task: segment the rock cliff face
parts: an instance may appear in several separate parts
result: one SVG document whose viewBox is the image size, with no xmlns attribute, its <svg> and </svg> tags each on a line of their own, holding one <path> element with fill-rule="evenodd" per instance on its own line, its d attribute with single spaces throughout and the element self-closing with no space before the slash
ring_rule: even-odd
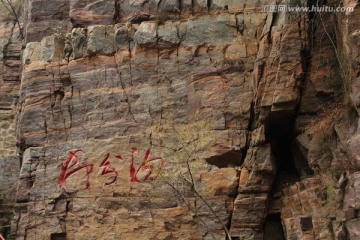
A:
<svg viewBox="0 0 360 240">
<path fill-rule="evenodd" d="M 21 36 L 15 22 L 10 20 L 8 14 L 4 14 L 2 4 L 0 7 L 0 91 L 0 233 L 7 235 L 10 231 L 10 220 L 12 216 L 12 211 L 18 177 L 18 173 L 20 169 L 20 159 L 17 153 L 15 126 L 15 107 L 17 103 L 21 71 L 20 64 L 21 62 L 20 57 L 22 44 L 21 41 Z"/>
<path fill-rule="evenodd" d="M 8 23 L 0 28 L 5 34 L 0 109 L 7 113 L 18 112 L 15 120 L 10 117 L 0 118 L 0 190 L 5 200 L 0 209 L 13 204 L 11 235 L 18 239 L 225 239 L 227 234 L 233 239 L 360 239 L 360 135 L 359 131 L 360 81 L 360 1 L 331 1 L 327 3 L 355 7 L 352 13 L 267 13 L 262 11 L 264 5 L 275 4 L 275 1 L 229 0 L 196 1 L 86 0 L 27 0 L 24 9 L 24 47 L 20 64 L 21 41 L 15 37 L 16 27 Z M 318 1 L 299 2 L 311 7 Z M 21 84 L 19 89 L 19 73 L 21 68 Z M 16 192 L 8 185 L 16 185 Z M 144 167 L 142 159 L 149 160 Z M 6 225 L 3 229 L 10 236 Z"/>
</svg>

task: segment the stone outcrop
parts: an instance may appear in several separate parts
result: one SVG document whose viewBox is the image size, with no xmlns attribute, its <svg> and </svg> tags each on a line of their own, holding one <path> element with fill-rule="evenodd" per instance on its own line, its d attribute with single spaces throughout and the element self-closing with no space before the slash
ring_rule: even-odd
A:
<svg viewBox="0 0 360 240">
<path fill-rule="evenodd" d="M 11 33 L 5 48 L 10 50 L 3 58 L 4 65 L 2 94 L 7 114 L 17 105 L 17 118 L 6 117 L 1 123 L 0 152 L 0 190 L 8 199 L 15 198 L 12 235 L 19 239 L 224 239 L 229 235 L 235 239 L 359 239 L 360 165 L 358 121 L 359 109 L 359 1 L 343 1 L 344 6 L 355 6 L 353 13 L 316 14 L 261 11 L 264 5 L 275 4 L 272 0 L 252 1 L 229 0 L 197 1 L 136 1 L 122 0 L 102 1 L 78 0 L 62 1 L 27 0 L 24 9 L 25 48 L 22 52 L 21 81 L 20 92 L 17 96 L 20 42 L 16 42 L 15 26 L 0 28 Z M 136 172 L 143 159 L 152 161 L 141 172 Z M 2 184 L 16 182 L 16 192 Z M 317 1 L 298 1 L 311 7 Z M 66 176 L 65 168 L 76 169 Z M 145 149 L 151 149 L 149 157 Z M 339 4 L 338 0 L 328 4 Z"/>
</svg>

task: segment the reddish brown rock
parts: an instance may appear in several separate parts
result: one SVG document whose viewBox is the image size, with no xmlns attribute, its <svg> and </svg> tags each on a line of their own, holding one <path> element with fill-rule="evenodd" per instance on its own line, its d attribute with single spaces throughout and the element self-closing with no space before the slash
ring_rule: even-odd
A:
<svg viewBox="0 0 360 240">
<path fill-rule="evenodd" d="M 262 12 L 263 5 L 275 4 L 275 1 L 241 1 L 225 0 L 203 1 L 130 1 L 126 0 L 100 1 L 57 1 L 28 0 L 25 9 L 26 20 L 24 26 L 27 45 L 23 52 L 22 68 L 19 59 L 21 44 L 15 38 L 13 25 L 4 25 L 0 30 L 13 36 L 4 40 L 4 50 L 0 106 L 7 111 L 0 123 L 0 164 L 5 171 L 0 175 L 0 183 L 18 180 L 13 235 L 22 239 L 225 239 L 224 225 L 228 227 L 234 239 L 268 239 L 269 235 L 283 239 L 354 239 L 358 238 L 359 162 L 358 112 L 359 12 L 357 7 L 353 13 L 328 15 L 279 13 L 275 14 Z M 141 149 L 134 166 L 139 167 L 146 149 L 151 148 L 151 157 L 159 156 L 164 159 L 163 177 L 148 183 L 137 183 L 130 170 L 131 151 L 133 147 Z M 93 167 L 88 179 L 85 167 L 67 178 L 65 190 L 60 188 L 59 179 L 64 160 L 69 159 L 69 151 L 77 152 L 81 163 Z M 207 144 L 196 139 L 190 144 L 179 146 L 180 131 L 205 121 L 210 126 L 205 135 L 212 140 Z M 16 102 L 20 66 L 22 71 L 20 96 L 16 121 L 17 149 L 21 157 L 21 170 L 9 168 L 16 158 L 13 124 L 7 115 Z M 188 145 L 197 149 L 196 156 L 188 156 L 189 166 L 181 160 Z M 105 156 L 110 160 L 111 173 L 103 174 Z M 349 106 L 332 107 L 343 98 L 348 100 Z M 0 190 L 13 197 L 15 192 L 1 185 Z M 186 137 L 193 136 L 199 129 L 188 130 Z M 356 1 L 344 1 L 345 6 L 356 6 Z M 19 178 L 9 170 L 20 172 Z M 324 115 L 324 108 L 333 110 Z M 174 155 L 170 149 L 179 151 Z"/>
</svg>

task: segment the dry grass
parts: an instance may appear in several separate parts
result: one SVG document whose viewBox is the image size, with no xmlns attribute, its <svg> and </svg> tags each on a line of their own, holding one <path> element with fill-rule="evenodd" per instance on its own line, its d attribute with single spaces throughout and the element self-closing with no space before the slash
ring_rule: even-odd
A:
<svg viewBox="0 0 360 240">
<path fill-rule="evenodd" d="M 312 120 L 309 130 L 313 133 L 314 137 L 326 137 L 330 136 L 333 130 L 335 123 L 341 119 L 344 115 L 344 106 L 339 103 L 335 103 L 323 108 L 318 114 L 317 117 Z"/>
</svg>

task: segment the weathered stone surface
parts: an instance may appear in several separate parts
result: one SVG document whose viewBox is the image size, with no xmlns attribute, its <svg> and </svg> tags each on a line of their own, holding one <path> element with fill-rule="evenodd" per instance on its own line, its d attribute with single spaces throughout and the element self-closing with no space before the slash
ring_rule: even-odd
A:
<svg viewBox="0 0 360 240">
<path fill-rule="evenodd" d="M 112 26 L 100 26 L 96 25 L 88 28 L 87 54 L 92 55 L 98 54 L 103 55 L 110 55 L 114 53 L 115 52 L 114 31 L 114 27 Z"/>
<path fill-rule="evenodd" d="M 22 59 L 22 63 L 25 65 L 26 64 L 30 64 L 31 62 L 38 61 L 40 60 L 41 44 L 38 42 L 31 42 L 29 43 L 28 43 L 23 53 Z"/>
<path fill-rule="evenodd" d="M 360 224 L 360 220 L 353 220 L 346 223 L 347 232 L 348 231 L 349 233 L 349 239 L 356 239 L 360 237 L 360 232 L 359 228 Z"/>
<path fill-rule="evenodd" d="M 160 4 L 158 4 L 158 8 L 159 12 L 165 12 L 169 13 L 173 12 L 177 13 L 180 12 L 180 1 L 174 0 L 163 0 L 165 1 L 160 1 Z"/>
<path fill-rule="evenodd" d="M 231 15 L 219 15 L 215 18 L 208 16 L 204 16 L 197 19 L 192 20 L 188 21 L 186 28 L 186 33 L 184 41 L 184 45 L 191 45 L 214 44 L 222 44 L 231 43 L 234 39 L 237 34 L 236 29 L 236 22 L 235 18 Z M 211 28 L 207 27 L 211 25 Z"/>
<path fill-rule="evenodd" d="M 114 18 L 116 9 L 115 8 L 115 0 L 85 0 L 87 1 L 81 0 L 70 0 L 69 3 L 69 13 L 68 13 L 74 27 L 83 27 L 91 25 L 101 24 L 105 25 L 113 23 Z"/>
<path fill-rule="evenodd" d="M 72 54 L 72 58 L 75 59 L 81 58 L 86 56 L 87 42 L 87 29 L 81 28 L 76 28 L 72 30 L 71 35 L 71 44 Z"/>
<path fill-rule="evenodd" d="M 21 72 L 20 67 L 21 63 L 20 59 L 21 51 L 21 35 L 17 26 L 14 21 L 2 20 L 0 27 L 0 91 L 0 110 L 11 111 L 15 107 L 17 100 L 17 93 L 19 89 Z M 4 16 L 4 9 L 0 9 L 1 14 L 0 18 Z"/>
<path fill-rule="evenodd" d="M 335 14 L 338 23 L 334 24 L 333 17 L 325 14 L 320 19 L 307 14 L 267 13 L 262 11 L 264 5 L 275 4 L 275 1 L 242 1 L 226 0 L 200 1 L 146 0 L 78 1 L 52 1 L 28 0 L 25 10 L 26 48 L 23 53 L 23 70 L 17 120 L 17 144 L 22 160 L 16 195 L 17 206 L 13 234 L 22 239 L 225 239 L 222 223 L 229 227 L 234 239 L 268 239 L 268 228 L 273 226 L 273 237 L 292 239 L 357 239 L 359 219 L 359 136 L 358 132 L 359 92 L 358 80 L 359 62 L 359 8 L 353 13 Z M 4 59 L 0 97 L 0 106 L 8 113 L 16 101 L 10 93 L 18 86 L 21 44 L 15 38 L 11 25 L 3 25 L 4 32 L 12 34 L 11 43 L 3 42 L 8 51 Z M 188 174 L 188 166 L 179 164 L 179 155 L 172 155 L 170 150 L 185 151 L 179 142 L 180 131 L 203 120 L 211 126 L 207 136 L 215 141 L 198 151 L 196 157 L 189 157 L 192 174 Z M 165 160 L 163 172 L 173 186 L 162 179 L 138 184 L 130 182 L 130 150 L 133 146 L 141 149 L 134 165 L 139 166 L 147 148 L 151 148 L 151 157 L 160 156 Z M 59 187 L 59 174 L 69 153 L 81 149 L 78 155 L 81 164 L 93 163 L 93 172 L 86 178 L 86 169 L 81 169 L 67 179 L 65 190 Z M 14 131 L 12 120 L 1 121 L 0 165 L 7 169 L 15 158 L 15 140 L 3 144 Z M 322 118 L 321 112 L 344 96 L 350 102 L 349 111 L 334 111 Z M 110 167 L 118 173 L 104 173 L 103 159 L 109 155 Z M 13 174 L 1 174 L 0 184 L 4 178 L 15 179 Z M 344 1 L 345 5 L 355 6 L 357 1 Z M 328 33 L 336 33 L 336 41 L 329 39 Z M 104 185 L 116 177 L 114 184 Z M 190 129 L 187 136 L 198 132 Z M 194 186 L 205 202 L 193 190 Z M 82 190 L 89 183 L 90 189 Z"/>
<path fill-rule="evenodd" d="M 40 46 L 40 60 L 43 61 L 60 61 L 62 60 L 64 56 L 65 38 L 64 36 L 60 34 L 56 34 L 45 38 L 41 41 Z M 28 50 L 31 51 L 31 50 L 32 49 Z"/>
<path fill-rule="evenodd" d="M 0 235 L 4 232 L 9 232 L 10 226 L 10 220 L 12 217 L 12 212 L 16 190 L 16 184 L 19 174 L 19 169 L 21 162 L 21 158 L 16 147 L 15 121 L 16 115 L 15 107 L 17 103 L 20 84 L 21 68 L 21 54 L 22 42 L 20 29 L 14 20 L 13 14 L 9 13 L 3 4 L 1 4 L 0 11 L 0 96 Z M 18 7 L 20 7 L 18 3 L 13 3 L 14 10 L 18 13 L 18 19 L 20 24 L 22 24 L 22 14 Z"/>
<path fill-rule="evenodd" d="M 249 148 L 246 158 L 244 162 L 244 167 L 250 171 L 248 179 L 244 185 L 239 187 L 239 192 L 245 192 L 243 193 L 250 192 L 269 192 L 272 186 L 272 182 L 275 175 L 276 170 L 275 161 L 271 151 L 270 145 L 260 146 L 262 147 Z"/>
<path fill-rule="evenodd" d="M 241 234 L 241 231 L 245 229 L 252 229 L 259 232 L 261 234 L 262 230 L 261 229 L 264 220 L 266 216 L 266 206 L 268 199 L 267 194 L 262 194 L 239 194 L 235 200 L 234 205 L 234 214 L 232 218 L 232 222 L 231 222 L 233 234 Z"/>
<path fill-rule="evenodd" d="M 166 24 L 159 25 L 158 28 L 157 35 L 158 33 L 158 43 L 159 47 L 164 48 L 169 48 L 178 46 L 178 45 L 182 39 L 183 36 L 181 36 L 179 28 L 184 27 L 180 25 L 185 25 L 180 22 L 168 22 L 168 21 L 164 23 Z"/>
<path fill-rule="evenodd" d="M 320 215 L 325 213 L 321 213 L 322 202 L 318 195 L 320 193 L 321 183 L 321 179 L 314 177 L 316 178 L 309 178 L 298 183 L 290 186 L 284 189 L 281 215 L 285 225 L 286 232 L 286 236 L 290 236 L 294 238 L 305 238 L 307 234 L 318 237 L 321 232 L 326 230 L 321 227 L 323 223 Z M 315 211 L 319 215 L 313 215 Z"/>
<path fill-rule="evenodd" d="M 212 2 L 212 8 L 220 8 L 231 11 L 242 11 L 247 4 L 248 3 L 244 0 L 245 1 L 227 0 L 215 0 L 213 1 Z"/>
<path fill-rule="evenodd" d="M 204 196 L 214 196 L 223 195 L 234 196 L 236 193 L 239 180 L 237 176 L 237 171 L 233 168 L 223 168 L 201 174 L 200 178 L 201 184 L 201 194 Z"/>
<path fill-rule="evenodd" d="M 18 156 L 4 157 L 3 158 L 4 154 L 1 158 L 0 165 L 0 180 L 3 184 L 2 183 L 0 187 L 1 197 L 2 200 L 6 200 L 6 202 L 10 200 L 14 197 L 15 190 L 16 188 L 16 184 L 18 177 L 20 161 L 20 159 Z"/>
<path fill-rule="evenodd" d="M 15 125 L 14 114 L 10 112 L 6 111 L 4 111 L 0 113 L 1 114 L 0 127 L 0 157 L 6 157 L 15 156 L 16 154 L 16 148 L 15 146 L 16 142 L 15 129 Z"/>
<path fill-rule="evenodd" d="M 71 25 L 69 17 L 69 12 L 70 8 L 69 1 L 56 0 L 49 3 L 44 0 L 37 0 L 33 1 L 26 1 L 25 8 L 25 19 L 28 20 L 24 23 L 24 27 L 26 34 L 26 42 L 41 41 L 45 37 L 54 33 L 63 33 L 70 30 Z"/>
<path fill-rule="evenodd" d="M 132 39 L 129 35 L 129 30 L 127 25 L 117 24 L 119 25 L 115 25 L 115 45 L 116 49 L 123 50 L 129 50 L 130 48 L 130 42 Z"/>
<path fill-rule="evenodd" d="M 157 30 L 158 26 L 157 23 L 153 22 L 142 22 L 139 26 L 134 35 L 134 41 L 137 45 L 141 46 L 145 46 L 149 48 L 155 48 L 157 44 Z"/>
<path fill-rule="evenodd" d="M 60 165 L 67 157 L 67 151 L 81 148 L 86 154 L 86 158 L 97 166 L 107 153 L 124 155 L 128 160 L 131 147 L 139 146 L 142 148 L 148 145 L 150 139 L 148 134 L 153 126 L 161 122 L 181 128 L 195 117 L 208 121 L 213 129 L 217 140 L 213 148 L 202 155 L 207 159 L 214 156 L 214 164 L 232 167 L 208 171 L 212 167 L 207 163 L 198 161 L 193 165 L 195 181 L 199 184 L 199 190 L 224 224 L 230 221 L 232 202 L 236 194 L 239 176 L 233 166 L 241 164 L 241 149 L 246 148 L 250 102 L 247 98 L 251 93 L 244 69 L 239 65 L 233 66 L 224 61 L 223 48 L 227 47 L 221 43 L 217 49 L 203 48 L 194 55 L 197 46 L 186 42 L 186 47 L 181 47 L 181 40 L 186 39 L 185 24 L 180 22 L 168 23 L 159 26 L 154 22 L 144 22 L 139 25 L 97 26 L 73 30 L 70 45 L 73 52 L 69 62 L 65 61 L 54 62 L 28 61 L 24 69 L 22 92 L 21 96 L 22 108 L 19 118 L 18 136 L 25 151 L 24 162 L 18 187 L 17 202 L 37 202 L 45 192 L 50 193 L 47 198 L 52 199 L 62 197 L 58 182 Z M 134 221 L 135 225 L 127 230 L 121 225 L 115 225 L 113 232 L 122 236 L 131 236 L 139 223 L 151 236 L 172 236 L 176 239 L 212 239 L 211 235 L 224 236 L 221 224 L 202 200 L 198 199 L 194 209 L 183 209 L 175 220 L 171 220 L 169 215 L 160 215 L 159 219 L 166 218 L 164 222 L 177 222 L 185 226 L 168 230 L 161 225 L 150 229 L 147 223 L 151 218 L 133 217 L 127 210 L 135 211 L 137 216 L 145 215 L 150 208 L 152 214 L 159 214 L 167 208 L 184 207 L 180 199 L 175 200 L 175 204 L 168 204 L 174 196 L 165 192 L 171 192 L 168 185 L 160 184 L 155 188 L 150 185 L 132 185 L 126 184 L 104 189 L 104 181 L 111 178 L 95 178 L 90 180 L 92 192 L 78 191 L 86 184 L 81 174 L 69 178 L 67 192 L 77 195 L 75 199 L 99 197 L 124 196 L 119 211 L 123 212 L 121 218 Z M 128 182 L 127 165 L 112 163 L 112 166 L 120 173 L 119 182 Z M 77 238 L 94 234 L 82 229 L 75 234 L 69 224 L 66 228 L 67 236 Z M 50 214 L 48 219 L 37 219 L 49 229 L 59 221 Z M 36 223 L 27 221 L 25 217 L 20 217 L 21 225 L 18 230 L 19 237 L 24 232 L 23 228 Z M 159 201 L 146 198 L 136 205 L 134 196 L 160 196 Z M 44 237 L 54 234 L 64 233 L 65 229 L 39 231 Z M 152 150 L 166 159 L 171 159 L 162 148 L 153 146 Z M 183 193 L 187 198 L 192 196 L 191 189 L 185 186 Z M 27 157 L 36 149 L 41 149 L 41 156 Z M 119 200 L 115 197 L 105 208 L 113 208 Z M 74 214 L 85 214 L 80 202 L 79 210 L 75 210 Z M 36 209 L 45 209 L 52 208 L 39 203 Z M 228 41 L 237 34 L 235 29 L 232 34 L 227 36 Z M 174 50 L 175 46 L 182 52 L 180 57 Z M 200 63 L 189 68 L 191 60 Z M 211 50 L 211 56 L 216 62 L 211 63 L 208 55 Z M 99 203 L 95 202 L 92 205 L 95 212 Z M 28 208 L 28 214 L 35 215 L 34 210 Z M 31 237 L 36 232 L 30 231 L 25 234 Z M 169 138 L 171 143 L 175 135 L 170 133 Z M 237 119 L 238 114 L 244 116 L 244 120 Z M 234 56 L 231 61 L 237 61 L 239 56 Z M 224 71 L 224 76 L 219 76 L 220 71 Z M 114 33 L 106 34 L 110 28 Z M 136 45 L 131 44 L 132 37 Z M 136 29 L 135 33 L 131 33 L 132 29 Z M 158 43 L 161 51 L 157 51 Z M 34 126 L 30 121 L 37 122 Z M 115 55 L 115 45 L 118 51 Z M 108 218 L 99 216 L 102 220 Z M 138 236 L 143 236 L 141 230 Z M 112 212 L 108 217 L 113 218 Z M 215 178 L 214 183 L 209 180 Z M 33 185 L 28 184 L 31 179 Z"/>
</svg>

